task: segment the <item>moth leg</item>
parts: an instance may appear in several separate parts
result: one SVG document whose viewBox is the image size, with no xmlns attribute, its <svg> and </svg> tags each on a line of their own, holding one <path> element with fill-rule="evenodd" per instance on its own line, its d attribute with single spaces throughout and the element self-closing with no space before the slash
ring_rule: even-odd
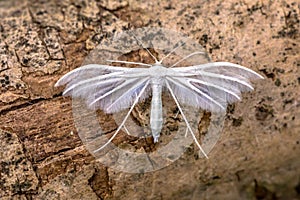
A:
<svg viewBox="0 0 300 200">
<path fill-rule="evenodd" d="M 178 118 L 177 117 L 180 111 L 178 110 L 174 117 L 174 118 Z"/>
<path fill-rule="evenodd" d="M 125 123 L 123 127 L 124 129 L 127 134 L 127 135 L 131 136 L 130 132 L 128 130 L 125 125 Z"/>
<path fill-rule="evenodd" d="M 180 111 L 178 110 L 174 117 L 174 118 L 178 118 L 177 117 Z M 187 137 L 188 131 L 188 127 L 186 130 L 185 137 Z"/>
<path fill-rule="evenodd" d="M 124 125 L 127 119 L 132 111 L 134 107 L 137 103 L 142 94 L 145 90 L 149 83 L 149 80 L 148 80 L 145 85 L 137 96 L 130 109 L 124 118 L 122 122 L 119 126 L 116 131 L 113 135 L 104 145 L 99 148 L 95 150 L 94 149 L 94 153 L 95 153 L 101 150 L 107 146 L 116 136 L 121 129 Z"/>
<path fill-rule="evenodd" d="M 166 83 L 167 87 L 171 94 L 181 114 L 187 126 L 187 128 L 190 132 L 195 142 L 199 148 L 200 150 L 207 159 L 208 159 L 208 158 L 207 154 L 206 154 L 201 146 L 198 141 L 189 124 L 184 114 L 176 97 L 173 92 L 173 91 L 170 86 L 167 80 L 166 79 Z"/>
<path fill-rule="evenodd" d="M 188 132 L 188 128 L 186 128 L 185 138 L 186 137 L 187 137 Z"/>
</svg>

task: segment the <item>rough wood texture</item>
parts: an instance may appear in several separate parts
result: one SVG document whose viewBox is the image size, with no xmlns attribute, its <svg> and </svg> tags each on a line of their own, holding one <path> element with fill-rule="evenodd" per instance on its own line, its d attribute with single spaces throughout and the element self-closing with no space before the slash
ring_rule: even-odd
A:
<svg viewBox="0 0 300 200">
<path fill-rule="evenodd" d="M 0 199 L 7 199 L 244 199 L 300 199 L 300 139 L 300 72 L 300 4 L 293 0 L 283 1 L 255 1 L 251 0 L 239 1 L 235 0 L 225 1 L 191 1 L 184 3 L 178 0 L 172 1 L 148 1 L 144 3 L 131 0 L 125 1 L 78 0 L 22 1 L 0 1 L 0 148 Z M 256 83 L 254 92 L 243 94 L 243 101 L 230 106 L 222 136 L 207 160 L 198 158 L 193 151 L 187 152 L 173 164 L 161 170 L 143 174 L 128 174 L 114 171 L 96 162 L 92 156 L 88 153 L 77 135 L 72 118 L 71 99 L 61 97 L 61 91 L 52 87 L 58 78 L 70 70 L 80 66 L 84 58 L 103 38 L 115 31 L 149 25 L 165 27 L 186 33 L 205 47 L 214 61 L 228 61 L 244 65 L 264 75 L 266 79 Z"/>
</svg>

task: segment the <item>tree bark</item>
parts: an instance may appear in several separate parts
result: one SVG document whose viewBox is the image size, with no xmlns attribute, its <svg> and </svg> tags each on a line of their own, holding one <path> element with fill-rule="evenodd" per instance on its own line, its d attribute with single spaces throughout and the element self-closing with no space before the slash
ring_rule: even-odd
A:
<svg viewBox="0 0 300 200">
<path fill-rule="evenodd" d="M 64 1 L 52 0 L 48 1 L 34 0 L 20 1 L 0 1 L 0 183 L 0 199 L 204 199 L 295 199 L 300 197 L 300 146 L 299 142 L 300 124 L 300 72 L 300 58 L 299 3 L 292 1 L 224 1 L 199 1 L 193 0 L 186 3 L 178 0 L 172 1 L 149 1 L 145 3 L 130 0 L 126 1 L 70 0 Z M 190 148 L 180 159 L 163 169 L 149 173 L 132 174 L 115 171 L 101 164 L 88 152 L 79 137 L 73 119 L 71 98 L 61 96 L 62 88 L 54 88 L 55 82 L 64 74 L 80 66 L 89 52 L 95 48 L 105 37 L 124 29 L 132 29 L 144 26 L 161 26 L 185 33 L 205 47 L 214 62 L 219 60 L 242 64 L 264 75 L 265 79 L 256 83 L 254 92 L 244 94 L 241 102 L 229 106 L 222 135 L 208 159 L 198 158 L 196 148 Z M 110 132 L 115 129 L 115 124 L 111 119 L 103 119 Z"/>
</svg>

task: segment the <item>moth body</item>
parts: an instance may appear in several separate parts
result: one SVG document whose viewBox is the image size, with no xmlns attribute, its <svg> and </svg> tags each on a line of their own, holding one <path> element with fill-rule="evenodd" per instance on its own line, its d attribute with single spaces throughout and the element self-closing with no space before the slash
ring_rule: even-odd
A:
<svg viewBox="0 0 300 200">
<path fill-rule="evenodd" d="M 152 78 L 151 82 L 152 94 L 151 106 L 150 121 L 150 126 L 153 138 L 155 143 L 157 142 L 161 132 L 163 123 L 162 110 L 162 101 L 161 97 L 162 91 L 162 86 L 161 81 L 159 77 L 154 77 L 156 78 Z"/>
<path fill-rule="evenodd" d="M 154 141 L 154 143 L 158 142 L 162 128 L 163 124 L 162 100 L 161 95 L 162 97 L 162 89 L 165 85 L 164 79 L 168 76 L 173 77 L 171 76 L 176 74 L 175 73 L 172 69 L 164 67 L 163 65 L 158 62 L 157 62 L 149 68 L 148 74 L 149 74 L 151 78 L 151 83 L 150 81 L 152 92 L 151 108 L 150 119 L 150 126 L 152 134 Z"/>
</svg>

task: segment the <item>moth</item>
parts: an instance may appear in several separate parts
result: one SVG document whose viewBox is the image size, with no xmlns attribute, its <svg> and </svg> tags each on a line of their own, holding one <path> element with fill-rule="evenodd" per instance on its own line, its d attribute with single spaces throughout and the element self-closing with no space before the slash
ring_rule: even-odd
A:
<svg viewBox="0 0 300 200">
<path fill-rule="evenodd" d="M 137 68 L 129 68 L 116 66 L 93 64 L 89 64 L 78 68 L 66 74 L 58 80 L 55 86 L 67 85 L 63 93 L 64 96 L 71 96 L 74 98 L 83 98 L 90 109 L 100 109 L 109 114 L 118 112 L 125 109 L 129 109 L 123 120 L 111 138 L 102 146 L 93 152 L 100 151 L 111 142 L 122 128 L 136 104 L 151 95 L 150 127 L 154 142 L 158 142 L 163 125 L 162 102 L 162 93 L 163 89 L 167 90 L 173 98 L 184 121 L 195 142 L 206 158 L 207 156 L 198 141 L 183 111 L 182 106 L 184 104 L 212 112 L 224 112 L 228 104 L 241 100 L 241 92 L 253 90 L 250 80 L 259 79 L 263 79 L 263 77 L 254 71 L 240 65 L 227 62 L 213 62 L 185 67 L 175 67 L 180 63 L 190 57 L 200 54 L 204 54 L 204 52 L 195 52 L 188 55 L 175 63 L 169 67 L 163 66 L 163 60 L 176 50 L 176 47 L 163 58 L 159 60 L 146 48 L 147 51 L 156 63 L 150 64 L 136 62 L 113 60 L 108 60 L 109 62 L 131 64 L 140 66 Z"/>
</svg>

